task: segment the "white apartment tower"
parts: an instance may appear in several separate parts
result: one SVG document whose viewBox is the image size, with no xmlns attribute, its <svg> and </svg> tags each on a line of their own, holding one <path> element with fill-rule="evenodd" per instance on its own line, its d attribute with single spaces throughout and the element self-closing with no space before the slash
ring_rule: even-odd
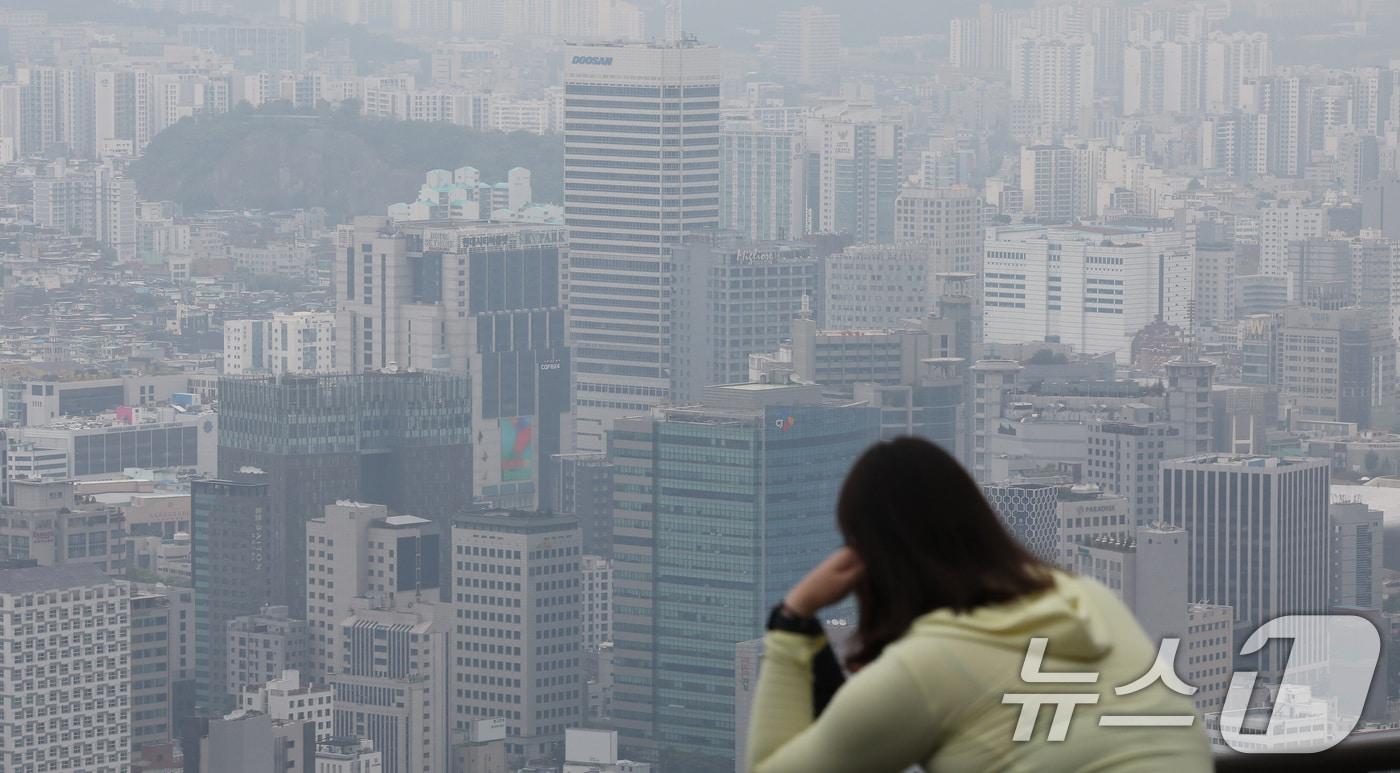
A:
<svg viewBox="0 0 1400 773">
<path fill-rule="evenodd" d="M 130 708 L 129 634 L 130 590 L 127 583 L 113 580 L 93 565 L 0 569 L 0 663 L 7 677 L 0 681 L 0 700 L 8 709 L 0 723 L 0 762 L 6 770 L 87 770 L 124 771 L 130 768 Z"/>
<path fill-rule="evenodd" d="M 806 152 L 805 137 L 800 131 L 765 128 L 758 120 L 734 120 L 726 122 L 721 135 L 720 227 L 756 241 L 783 241 L 797 239 L 806 234 L 805 193 Z"/>
<path fill-rule="evenodd" d="M 837 80 L 840 64 L 841 25 L 839 15 L 830 13 L 817 6 L 807 6 L 800 9 L 778 12 L 777 17 L 775 67 L 781 77 L 790 82 L 808 86 L 829 86 Z"/>
<path fill-rule="evenodd" d="M 1035 105 L 1043 140 L 1052 140 L 1064 133 L 1077 133 L 1088 127 L 1089 114 L 1095 95 L 1095 48 L 1089 40 L 1081 36 L 1044 35 L 1025 33 L 1011 46 L 1011 98 Z"/>
<path fill-rule="evenodd" d="M 267 320 L 229 320 L 224 323 L 224 350 L 223 372 L 228 375 L 330 373 L 338 372 L 336 333 L 336 315 L 332 312 L 295 312 L 288 314 L 278 314 Z"/>
<path fill-rule="evenodd" d="M 721 56 L 719 49 L 683 41 L 674 43 L 573 46 L 567 49 L 565 71 L 565 221 L 569 231 L 570 272 L 568 282 L 569 336 L 574 366 L 577 451 L 603 452 L 606 433 L 616 418 L 640 413 L 668 399 L 670 383 L 669 346 L 670 331 L 668 277 L 671 248 L 691 234 L 716 228 L 719 218 Z"/>
<path fill-rule="evenodd" d="M 1262 207 L 1259 212 L 1260 272 L 1267 275 L 1283 276 L 1287 274 L 1289 242 L 1327 236 L 1327 210 L 1319 206 L 1307 206 L 1292 202 L 1275 202 L 1272 206 Z"/>
<path fill-rule="evenodd" d="M 1205 104 L 1208 111 L 1216 113 L 1236 110 L 1241 107 L 1241 91 L 1247 80 L 1268 74 L 1272 68 L 1268 33 L 1258 32 L 1254 33 L 1214 31 L 1210 34 L 1206 46 L 1206 85 Z"/>
</svg>

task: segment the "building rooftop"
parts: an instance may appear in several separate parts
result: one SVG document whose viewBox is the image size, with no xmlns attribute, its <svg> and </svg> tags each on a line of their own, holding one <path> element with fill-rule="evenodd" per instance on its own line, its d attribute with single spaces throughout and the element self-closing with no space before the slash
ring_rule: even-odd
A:
<svg viewBox="0 0 1400 773">
<path fill-rule="evenodd" d="M 72 565 L 70 566 L 42 566 L 7 569 L 0 569 L 0 593 L 9 594 L 19 594 L 79 587 L 86 587 L 112 584 L 117 582 L 95 566 L 89 565 Z"/>
<path fill-rule="evenodd" d="M 532 533 L 564 530 L 578 528 L 579 522 L 576 517 L 528 511 L 494 510 L 458 515 L 453 518 L 453 526 L 517 533 Z"/>
<path fill-rule="evenodd" d="M 1205 465 L 1268 469 L 1291 467 L 1327 465 L 1327 460 L 1303 457 L 1285 457 L 1245 454 L 1211 453 L 1187 457 L 1166 462 L 1170 464 Z"/>
</svg>

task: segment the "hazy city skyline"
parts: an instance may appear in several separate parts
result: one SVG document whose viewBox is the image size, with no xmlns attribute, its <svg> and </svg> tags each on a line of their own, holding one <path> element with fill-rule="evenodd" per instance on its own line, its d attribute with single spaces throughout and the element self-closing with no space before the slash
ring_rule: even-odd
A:
<svg viewBox="0 0 1400 773">
<path fill-rule="evenodd" d="M 16 678 L 0 685 L 0 768 L 58 770 L 381 773 L 743 773 L 770 609 L 843 540 L 833 520 L 842 479 L 866 447 L 906 435 L 931 441 L 969 471 L 1004 527 L 1038 559 L 1107 587 L 1155 642 L 1180 640 L 1176 666 L 1214 753 L 1236 748 L 1232 728 L 1273 712 L 1296 749 L 1355 735 L 1400 742 L 1400 230 L 1400 3 L 1376 0 L 1035 0 L 853 3 L 848 0 L 10 0 L 0 3 L 0 609 L 0 651 Z M 1359 617 L 1384 643 L 1364 708 L 1349 705 L 1276 645 L 1244 653 L 1250 634 L 1279 616 L 1331 614 Z M 851 647 L 861 605 L 845 600 L 822 615 L 835 648 Z M 97 671 L 101 700 L 80 699 L 43 668 Z M 1266 686 L 1245 709 L 1226 702 L 1232 677 L 1255 671 Z M 50 620 L 82 620 L 82 647 L 39 641 Z M 927 503 L 934 522 L 959 517 L 943 502 Z"/>
</svg>

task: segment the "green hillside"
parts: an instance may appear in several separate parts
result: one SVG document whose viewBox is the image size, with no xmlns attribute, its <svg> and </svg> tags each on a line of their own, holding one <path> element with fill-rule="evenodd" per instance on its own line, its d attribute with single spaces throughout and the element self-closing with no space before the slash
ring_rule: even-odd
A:
<svg viewBox="0 0 1400 773">
<path fill-rule="evenodd" d="M 563 153 L 561 137 L 477 132 L 449 124 L 362 118 L 354 114 L 353 104 L 334 112 L 296 113 L 276 105 L 253 111 L 245 106 L 228 114 L 185 119 L 157 135 L 131 170 L 143 198 L 178 201 L 188 212 L 216 209 L 283 209 L 321 206 L 337 219 L 360 214 L 382 214 L 388 204 L 414 198 L 427 169 L 476 166 L 488 182 L 504 181 L 509 167 L 522 166 L 531 169 L 536 200 L 561 201 Z"/>
</svg>

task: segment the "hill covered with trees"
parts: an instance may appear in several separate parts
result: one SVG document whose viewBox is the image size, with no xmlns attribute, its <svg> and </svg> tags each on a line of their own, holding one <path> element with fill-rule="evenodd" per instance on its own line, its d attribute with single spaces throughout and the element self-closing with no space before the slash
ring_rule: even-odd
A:
<svg viewBox="0 0 1400 773">
<path fill-rule="evenodd" d="M 382 214 L 389 204 L 414 198 L 427 169 L 471 166 L 479 169 L 485 182 L 505 181 L 508 168 L 522 166 L 531 169 L 536 200 L 562 201 L 563 144 L 560 137 L 472 131 L 449 123 L 412 122 L 360 117 L 355 103 L 346 103 L 339 109 L 297 113 L 281 103 L 253 109 L 245 105 L 227 114 L 186 118 L 157 135 L 131 170 L 143 199 L 177 201 L 188 212 L 216 209 L 324 207 L 337 220 L 359 214 Z"/>
</svg>

